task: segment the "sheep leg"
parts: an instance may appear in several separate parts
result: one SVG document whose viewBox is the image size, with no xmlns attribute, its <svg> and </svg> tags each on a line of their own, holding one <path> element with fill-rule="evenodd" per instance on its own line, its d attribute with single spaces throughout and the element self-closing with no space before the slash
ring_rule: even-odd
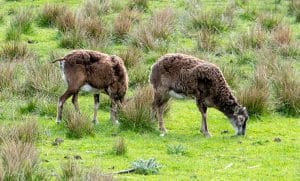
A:
<svg viewBox="0 0 300 181">
<path fill-rule="evenodd" d="M 119 123 L 117 119 L 117 105 L 116 101 L 112 98 L 111 98 L 110 113 L 110 118 L 112 122 L 114 125 L 118 125 Z"/>
<path fill-rule="evenodd" d="M 198 99 L 197 102 L 197 106 L 200 112 L 201 112 L 202 118 L 202 123 L 200 131 L 204 136 L 208 138 L 212 136 L 211 135 L 208 130 L 206 119 L 207 115 L 207 106 L 204 105 L 203 101 L 202 101 Z"/>
<path fill-rule="evenodd" d="M 62 115 L 63 106 L 65 102 L 73 93 L 71 91 L 67 90 L 59 99 L 57 109 L 57 115 L 56 122 L 58 125 L 61 121 Z"/>
<path fill-rule="evenodd" d="M 160 136 L 164 136 L 167 132 L 167 131 L 164 125 L 163 116 L 164 108 L 170 97 L 168 95 L 155 92 L 154 97 L 154 99 L 152 107 L 152 111 L 157 114 L 158 124 L 159 122 L 159 128 L 161 133 Z"/>
<path fill-rule="evenodd" d="M 98 123 L 97 114 L 99 106 L 99 99 L 100 95 L 98 94 L 94 94 L 94 117 L 92 122 L 95 124 L 97 124 Z"/>
<path fill-rule="evenodd" d="M 76 93 L 74 93 L 72 98 L 72 102 L 76 111 L 79 113 L 80 113 L 80 111 L 78 103 L 78 94 L 79 96 L 78 92 Z"/>
</svg>

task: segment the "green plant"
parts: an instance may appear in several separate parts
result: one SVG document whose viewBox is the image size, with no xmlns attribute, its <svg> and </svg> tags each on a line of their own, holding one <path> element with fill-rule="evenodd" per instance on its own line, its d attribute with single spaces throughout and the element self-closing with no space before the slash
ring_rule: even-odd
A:
<svg viewBox="0 0 300 181">
<path fill-rule="evenodd" d="M 246 87 L 243 88 L 238 91 L 237 96 L 238 99 L 241 104 L 246 107 L 250 115 L 262 115 L 262 114 L 267 112 L 270 106 L 269 103 L 270 92 L 269 88 L 269 84 L 267 76 L 266 66 L 261 65 L 257 65 L 255 74 L 253 78 Z"/>
<path fill-rule="evenodd" d="M 112 149 L 114 154 L 119 155 L 123 155 L 127 152 L 127 148 L 126 143 L 124 138 L 120 137 L 118 138 L 117 138 L 114 144 Z"/>
<path fill-rule="evenodd" d="M 65 48 L 75 49 L 76 48 L 82 48 L 86 46 L 86 38 L 83 32 L 79 30 L 72 30 L 74 31 L 70 31 L 63 33 L 59 43 L 60 47 Z"/>
<path fill-rule="evenodd" d="M 137 9 L 142 11 L 146 11 L 149 7 L 149 0 L 130 0 L 128 6 L 130 9 Z"/>
<path fill-rule="evenodd" d="M 157 174 L 162 166 L 158 163 L 156 162 L 154 158 L 151 158 L 147 160 L 140 159 L 135 161 L 131 164 L 133 169 L 135 170 L 135 173 L 146 175 L 153 174 Z"/>
<path fill-rule="evenodd" d="M 121 108 L 119 112 L 119 120 L 121 124 L 120 125 L 122 129 L 129 129 L 140 132 L 146 131 L 150 131 L 154 130 L 154 123 L 151 119 L 151 108 L 153 97 L 153 92 L 150 86 L 145 86 L 147 87 L 137 87 L 135 93 L 134 97 L 126 102 Z"/>
<path fill-rule="evenodd" d="M 198 30 L 201 29 L 206 29 L 213 32 L 218 33 L 223 32 L 228 30 L 231 25 L 231 21 L 232 21 L 231 17 L 226 18 L 222 18 L 226 16 L 224 16 L 224 12 L 218 9 L 214 9 L 216 10 L 209 10 L 196 11 L 191 13 L 191 22 L 193 27 Z"/>
<path fill-rule="evenodd" d="M 37 101 L 33 99 L 31 100 L 30 100 L 24 105 L 20 106 L 19 111 L 21 114 L 25 114 L 32 113 L 35 111 L 36 111 L 37 107 Z"/>
<path fill-rule="evenodd" d="M 43 7 L 38 14 L 37 19 L 39 25 L 42 26 L 51 26 L 55 25 L 57 18 L 57 17 L 61 16 L 66 8 L 65 6 L 56 4 L 52 4 L 46 3 Z"/>
<path fill-rule="evenodd" d="M 2 45 L 0 51 L 0 58 L 3 59 L 7 59 L 11 61 L 14 60 L 19 60 L 27 58 L 29 58 L 31 54 L 27 46 L 27 44 L 23 43 L 21 43 L 13 41 L 14 42 L 8 42 Z"/>
<path fill-rule="evenodd" d="M 21 35 L 22 33 L 20 29 L 18 28 L 16 28 L 12 26 L 11 26 L 6 30 L 5 39 L 7 41 L 19 41 L 21 39 Z"/>
<path fill-rule="evenodd" d="M 13 28 L 19 29 L 22 33 L 29 33 L 32 29 L 33 14 L 31 10 L 27 8 L 22 8 L 17 11 L 18 12 L 12 19 L 10 23 L 10 26 Z"/>
<path fill-rule="evenodd" d="M 142 85 L 147 83 L 148 82 L 149 74 L 149 70 L 146 66 L 141 63 L 137 63 L 131 69 L 130 68 L 128 72 L 129 80 L 129 85 L 132 86 Z"/>
<path fill-rule="evenodd" d="M 167 145 L 167 153 L 170 154 L 182 155 L 186 154 L 187 150 L 186 152 L 186 147 L 182 146 L 184 145 L 179 144 L 177 145 Z"/>
<path fill-rule="evenodd" d="M 275 96 L 277 100 L 277 110 L 288 115 L 294 115 L 292 116 L 300 115 L 300 81 L 296 78 L 299 76 L 295 69 L 293 68 L 291 64 L 286 62 L 286 63 L 279 64 L 275 67 L 272 78 L 273 79 L 273 83 L 275 90 Z"/>
<path fill-rule="evenodd" d="M 258 23 L 260 23 L 262 27 L 266 29 L 266 30 L 270 30 L 274 29 L 277 25 L 279 25 L 282 20 L 282 17 L 275 15 L 274 15 L 271 13 L 262 13 L 260 14 L 259 14 L 257 19 Z"/>
<path fill-rule="evenodd" d="M 81 114 L 66 107 L 64 110 L 64 112 L 63 116 L 65 120 L 65 127 L 67 130 L 67 136 L 73 138 L 81 138 L 87 135 L 93 135 L 94 133 L 94 126 L 92 122 L 83 114 Z"/>
</svg>

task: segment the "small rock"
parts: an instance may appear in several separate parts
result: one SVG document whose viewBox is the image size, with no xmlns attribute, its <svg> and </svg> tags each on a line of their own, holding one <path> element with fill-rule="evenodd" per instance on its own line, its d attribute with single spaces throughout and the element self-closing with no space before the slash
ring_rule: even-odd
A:
<svg viewBox="0 0 300 181">
<path fill-rule="evenodd" d="M 82 157 L 78 155 L 74 155 L 74 159 L 79 160 L 80 159 L 81 161 Z"/>
<path fill-rule="evenodd" d="M 43 162 L 48 162 L 50 161 L 46 159 L 42 159 Z"/>
<path fill-rule="evenodd" d="M 281 142 L 281 139 L 278 137 L 277 136 L 274 140 L 274 142 Z"/>
<path fill-rule="evenodd" d="M 68 159 L 71 158 L 67 155 L 63 157 L 66 159 Z"/>
<path fill-rule="evenodd" d="M 227 130 L 225 130 L 220 133 L 222 134 L 228 134 L 230 132 Z"/>
<path fill-rule="evenodd" d="M 30 44 L 32 44 L 36 42 L 33 40 L 28 40 L 27 43 Z"/>
<path fill-rule="evenodd" d="M 242 144 L 242 141 L 239 141 L 236 143 L 241 144 Z"/>
</svg>

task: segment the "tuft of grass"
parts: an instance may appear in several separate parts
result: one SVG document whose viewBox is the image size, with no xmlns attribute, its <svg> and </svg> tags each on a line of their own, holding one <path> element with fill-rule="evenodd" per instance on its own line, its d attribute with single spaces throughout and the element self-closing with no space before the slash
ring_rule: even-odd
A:
<svg viewBox="0 0 300 181">
<path fill-rule="evenodd" d="M 289 3 L 289 12 L 295 15 L 295 18 L 296 22 L 300 22 L 300 1 L 298 0 L 291 0 Z"/>
<path fill-rule="evenodd" d="M 117 138 L 113 146 L 112 150 L 114 154 L 119 155 L 123 155 L 127 152 L 127 148 L 126 143 L 124 138 L 120 137 L 118 138 Z"/>
<path fill-rule="evenodd" d="M 92 121 L 89 120 L 86 115 L 81 114 L 66 107 L 66 109 L 64 109 L 64 116 L 63 116 L 65 120 L 65 127 L 67 130 L 67 136 L 71 138 L 81 138 L 88 135 L 93 135 L 94 133 L 94 126 L 92 122 Z"/>
<path fill-rule="evenodd" d="M 238 99 L 241 104 L 246 107 L 250 115 L 262 115 L 262 114 L 267 112 L 270 106 L 269 102 L 270 92 L 269 83 L 268 81 L 266 67 L 262 65 L 257 65 L 253 80 L 246 86 L 240 90 L 238 91 L 237 96 Z"/>
<path fill-rule="evenodd" d="M 280 24 L 272 32 L 272 39 L 275 44 L 281 46 L 289 45 L 292 41 L 293 39 L 293 35 L 291 29 L 288 25 Z"/>
<path fill-rule="evenodd" d="M 63 33 L 59 43 L 60 47 L 65 48 L 73 49 L 78 48 L 82 48 L 86 46 L 86 38 L 83 32 L 79 30 L 73 30 L 71 31 L 65 32 Z"/>
<path fill-rule="evenodd" d="M 148 175 L 153 174 L 157 174 L 162 166 L 157 162 L 156 161 L 154 158 L 151 158 L 147 160 L 142 159 L 136 160 L 131 164 L 133 169 L 135 170 L 135 173 L 139 174 Z"/>
<path fill-rule="evenodd" d="M 296 77 L 299 77 L 298 73 L 293 67 L 290 63 L 285 62 L 285 63 L 277 65 L 274 70 L 272 80 L 273 78 L 273 82 L 275 90 L 275 97 L 278 102 L 277 103 L 277 110 L 285 114 L 295 116 L 300 115 L 300 82 L 298 78 Z"/>
<path fill-rule="evenodd" d="M 272 13 L 262 13 L 260 14 L 259 14 L 257 18 L 257 22 L 264 28 L 269 31 L 273 29 L 278 26 L 281 22 L 282 21 L 282 17 L 278 16 L 279 15 L 275 15 Z"/>
<path fill-rule="evenodd" d="M 142 56 L 142 54 L 141 50 L 135 47 L 131 46 L 127 47 L 124 51 L 123 49 L 119 54 L 119 55 L 122 59 L 123 60 L 126 67 L 129 68 L 133 67 L 134 65 L 138 64 L 138 63 L 140 60 Z"/>
<path fill-rule="evenodd" d="M 139 28 L 135 28 L 131 33 L 131 37 L 132 37 L 134 42 L 133 43 L 137 46 L 145 49 L 148 50 L 154 49 L 156 45 L 155 44 L 155 39 L 151 31 L 148 31 L 152 28 L 147 25 L 149 24 L 143 23 L 139 25 Z"/>
<path fill-rule="evenodd" d="M 83 180 L 92 181 L 113 181 L 115 180 L 113 176 L 113 175 L 108 174 L 104 174 L 97 169 L 93 169 L 91 170 L 87 172 L 86 172 L 85 176 Z"/>
<path fill-rule="evenodd" d="M 104 36 L 106 31 L 106 26 L 103 21 L 102 19 L 98 18 L 86 18 L 83 22 L 81 26 L 78 27 L 82 28 L 85 32 L 84 31 L 84 36 L 88 37 L 89 38 L 100 38 Z M 79 38 L 83 37 L 82 32 L 81 35 L 78 31 L 79 37 Z M 83 43 L 77 45 L 82 46 Z"/>
<path fill-rule="evenodd" d="M 10 61 L 16 60 L 20 60 L 28 58 L 31 56 L 30 50 L 28 49 L 27 44 L 13 41 L 14 42 L 7 42 L 2 45 L 0 51 L 0 58 L 2 59 L 6 59 Z"/>
<path fill-rule="evenodd" d="M 173 29 L 172 24 L 174 20 L 174 14 L 173 9 L 169 8 L 167 8 L 160 11 L 158 11 L 154 13 L 152 18 L 150 24 L 151 29 L 150 29 L 152 33 L 155 38 L 159 38 L 166 39 L 171 34 Z"/>
<path fill-rule="evenodd" d="M 254 21 L 256 18 L 258 14 L 258 12 L 256 8 L 256 7 L 247 6 L 245 10 L 244 8 L 243 11 L 241 15 L 240 16 L 241 19 L 250 21 Z"/>
<path fill-rule="evenodd" d="M 10 23 L 11 29 L 14 28 L 18 29 L 23 33 L 29 33 L 32 29 L 32 23 L 34 18 L 32 10 L 28 8 L 22 8 L 17 11 L 18 12 L 12 19 Z"/>
<path fill-rule="evenodd" d="M 97 17 L 102 16 L 106 14 L 110 11 L 112 3 L 108 0 L 86 0 L 85 2 L 84 0 L 83 11 L 84 11 L 86 16 L 89 17 Z"/>
<path fill-rule="evenodd" d="M 128 70 L 129 82 L 129 86 L 143 85 L 147 83 L 148 82 L 149 74 L 149 70 L 146 66 L 141 63 L 136 63 L 132 68 Z"/>
<path fill-rule="evenodd" d="M 240 78 L 241 73 L 240 69 L 237 69 L 233 66 L 226 64 L 221 64 L 220 67 L 225 78 L 227 83 L 228 83 L 230 87 L 235 88 L 239 87 L 238 86 L 238 83 L 237 83 Z"/>
<path fill-rule="evenodd" d="M 182 146 L 184 145 L 179 144 L 177 145 L 167 145 L 167 153 L 170 154 L 181 155 L 185 155 L 187 151 L 186 152 L 186 147 Z"/>
<path fill-rule="evenodd" d="M 27 95 L 32 95 L 40 93 L 40 94 L 48 96 L 57 96 L 60 91 L 62 87 L 61 75 L 58 69 L 54 67 L 54 64 L 50 64 L 49 62 L 42 62 L 32 61 L 27 64 L 26 63 L 25 72 L 26 80 L 24 84 L 22 86 L 22 91 L 21 89 L 22 94 Z"/>
<path fill-rule="evenodd" d="M 20 141 L 24 143 L 33 143 L 38 139 L 39 135 L 39 130 L 37 122 L 34 120 L 25 120 L 25 122 L 21 124 L 8 127 L 4 127 L 1 129 L 0 130 L 0 144 L 10 140 L 13 141 L 17 142 Z"/>
<path fill-rule="evenodd" d="M 137 87 L 135 93 L 134 97 L 126 102 L 121 108 L 119 112 L 119 118 L 121 129 L 128 129 L 133 130 L 139 132 L 149 131 L 153 131 L 155 129 L 155 125 L 153 121 L 151 119 L 151 107 L 153 99 L 153 91 L 151 87 L 149 86 L 145 86 L 147 87 Z"/>
<path fill-rule="evenodd" d="M 15 65 L 10 63 L 1 63 L 0 66 L 0 91 L 4 90 L 5 89 L 13 90 L 15 86 L 15 81 L 14 83 L 15 78 L 15 74 L 16 68 L 15 70 Z"/>
<path fill-rule="evenodd" d="M 37 107 L 37 103 L 36 100 L 32 99 L 33 100 L 29 100 L 25 105 L 23 105 L 19 108 L 19 112 L 22 114 L 34 113 L 32 112 L 36 111 Z"/>
<path fill-rule="evenodd" d="M 43 7 L 38 14 L 37 19 L 39 25 L 42 26 L 51 27 L 49 26 L 54 26 L 57 20 L 57 17 L 59 17 L 65 12 L 63 11 L 67 8 L 65 6 L 57 4 L 52 4 L 46 3 Z"/>
<path fill-rule="evenodd" d="M 216 10 L 208 10 L 196 11 L 191 13 L 191 22 L 193 27 L 197 30 L 202 29 L 206 29 L 215 33 L 218 33 L 226 31 L 229 29 L 232 23 L 232 17 L 224 16 L 224 12 L 218 9 L 214 9 Z"/>
<path fill-rule="evenodd" d="M 16 28 L 11 26 L 6 30 L 5 39 L 7 41 L 19 41 L 21 39 L 21 35 L 22 33 L 20 29 L 18 28 Z"/>
<path fill-rule="evenodd" d="M 197 38 L 197 47 L 199 50 L 206 51 L 214 51 L 217 46 L 217 42 L 215 37 L 210 30 L 206 29 L 203 29 L 199 31 Z"/>
<path fill-rule="evenodd" d="M 137 20 L 138 19 L 138 15 L 137 11 L 133 10 L 130 10 L 126 8 L 119 13 L 114 23 L 114 31 L 115 35 L 119 38 L 124 38 L 129 32 L 132 26 L 133 22 Z"/>
<path fill-rule="evenodd" d="M 32 180 L 34 177 L 35 169 L 37 162 L 38 156 L 37 151 L 32 143 L 24 143 L 20 141 L 17 141 L 7 140 L 2 144 L 1 149 L 1 153 L 0 151 L 2 162 L 2 166 L 5 173 L 4 178 L 4 180 Z"/>
<path fill-rule="evenodd" d="M 79 179 L 82 175 L 82 170 L 78 164 L 74 159 L 69 159 L 67 162 L 61 165 L 62 174 L 60 178 L 62 179 L 60 180 L 75 180 Z"/>
<path fill-rule="evenodd" d="M 57 17 L 56 21 L 56 25 L 58 29 L 62 32 L 74 31 L 76 27 L 76 18 L 73 12 L 69 9 L 64 9 L 63 15 L 62 13 L 61 15 Z"/>
<path fill-rule="evenodd" d="M 128 4 L 128 7 L 131 9 L 137 9 L 143 11 L 147 11 L 149 7 L 149 0 L 130 0 Z"/>
</svg>

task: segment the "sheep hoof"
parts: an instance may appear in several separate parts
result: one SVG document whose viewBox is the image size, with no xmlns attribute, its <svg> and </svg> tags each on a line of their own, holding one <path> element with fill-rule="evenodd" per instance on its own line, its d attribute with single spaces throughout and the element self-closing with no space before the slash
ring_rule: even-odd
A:
<svg viewBox="0 0 300 181">
<path fill-rule="evenodd" d="M 60 124 L 61 122 L 61 120 L 57 119 L 56 122 L 56 124 Z"/>
<path fill-rule="evenodd" d="M 98 120 L 92 120 L 92 123 L 96 125 L 100 123 L 99 122 Z"/>
</svg>

